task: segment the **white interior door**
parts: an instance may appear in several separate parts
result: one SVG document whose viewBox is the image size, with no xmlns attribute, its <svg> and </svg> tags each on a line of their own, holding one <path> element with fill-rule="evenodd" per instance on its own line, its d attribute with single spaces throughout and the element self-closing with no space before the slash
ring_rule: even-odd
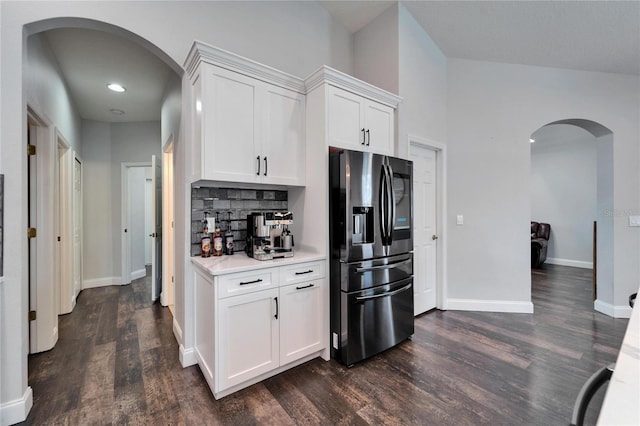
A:
<svg viewBox="0 0 640 426">
<path fill-rule="evenodd" d="M 152 268 L 152 300 L 155 301 L 160 297 L 162 290 L 162 241 L 161 237 L 162 225 L 162 173 L 159 161 L 154 154 L 152 157 L 152 190 L 151 213 L 152 244 L 151 248 Z"/>
<path fill-rule="evenodd" d="M 410 157 L 413 162 L 414 222 L 414 315 L 420 314 L 436 307 L 437 261 L 437 250 L 436 213 L 437 209 L 436 160 L 437 152 L 426 147 L 412 144 L 410 148 Z"/>
<path fill-rule="evenodd" d="M 168 306 L 172 311 L 174 302 L 174 206 L 173 195 L 174 191 L 173 184 L 173 143 L 170 142 L 167 149 L 163 155 L 163 180 L 162 184 L 163 188 L 163 227 L 162 244 L 163 248 L 162 255 L 163 259 L 162 264 L 162 282 L 163 288 L 161 296 L 161 302 L 163 306 Z"/>
</svg>

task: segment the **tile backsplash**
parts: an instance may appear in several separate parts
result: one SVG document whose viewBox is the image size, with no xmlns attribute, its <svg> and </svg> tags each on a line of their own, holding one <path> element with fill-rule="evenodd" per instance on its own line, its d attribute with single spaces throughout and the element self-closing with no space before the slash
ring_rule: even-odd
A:
<svg viewBox="0 0 640 426">
<path fill-rule="evenodd" d="M 204 212 L 208 212 L 210 217 L 217 217 L 216 226 L 219 226 L 224 233 L 229 225 L 228 218 L 231 211 L 230 225 L 234 236 L 234 250 L 236 254 L 244 254 L 247 225 L 246 216 L 253 211 L 288 210 L 288 191 L 276 190 L 266 190 L 223 188 L 199 187 L 193 186 L 191 192 L 191 230 L 192 234 L 191 243 L 191 256 L 200 256 L 200 240 L 202 235 Z"/>
</svg>

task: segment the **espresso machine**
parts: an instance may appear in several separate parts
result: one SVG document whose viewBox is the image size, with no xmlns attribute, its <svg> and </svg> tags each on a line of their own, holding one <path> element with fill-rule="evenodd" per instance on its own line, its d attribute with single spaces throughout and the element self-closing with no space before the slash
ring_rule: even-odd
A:
<svg viewBox="0 0 640 426">
<path fill-rule="evenodd" d="M 293 250 L 294 243 L 292 234 L 288 227 L 293 223 L 293 216 L 291 212 L 264 211 L 266 212 L 253 212 L 247 216 L 247 238 L 245 251 L 249 257 L 259 260 L 270 260 L 275 258 L 288 257 L 292 257 L 294 253 Z"/>
</svg>

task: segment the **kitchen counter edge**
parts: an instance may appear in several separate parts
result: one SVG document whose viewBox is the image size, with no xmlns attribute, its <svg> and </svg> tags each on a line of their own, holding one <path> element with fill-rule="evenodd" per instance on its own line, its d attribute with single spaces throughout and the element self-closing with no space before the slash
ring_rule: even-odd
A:
<svg viewBox="0 0 640 426">
<path fill-rule="evenodd" d="M 259 261 L 249 257 L 244 253 L 239 253 L 232 255 L 225 255 L 218 257 L 214 257 L 204 258 L 196 256 L 190 258 L 192 263 L 199 268 L 209 274 L 215 276 L 255 270 L 296 264 L 310 261 L 325 260 L 327 256 L 317 252 L 302 250 L 295 252 L 294 256 L 289 258 L 281 258 L 263 261 Z"/>
</svg>

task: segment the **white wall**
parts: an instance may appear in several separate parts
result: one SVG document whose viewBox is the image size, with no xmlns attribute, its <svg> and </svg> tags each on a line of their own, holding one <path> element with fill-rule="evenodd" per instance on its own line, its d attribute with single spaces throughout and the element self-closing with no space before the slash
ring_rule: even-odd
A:
<svg viewBox="0 0 640 426">
<path fill-rule="evenodd" d="M 397 155 L 404 158 L 408 158 L 408 135 L 416 136 L 439 143 L 446 143 L 447 133 L 447 59 L 439 48 L 403 5 L 399 4 L 399 94 L 403 99 L 399 107 L 398 124 Z"/>
<path fill-rule="evenodd" d="M 536 142 L 531 145 L 531 220 L 548 223 L 552 226 L 547 255 L 547 262 L 570 266 L 590 268 L 593 262 L 593 222 L 597 217 L 597 162 L 596 137 L 580 127 L 567 124 L 546 125 L 532 134 Z"/>
<path fill-rule="evenodd" d="M 354 34 L 354 47 L 353 51 L 354 63 L 354 76 L 362 80 L 395 94 L 399 94 L 399 33 L 398 8 L 397 4 L 391 6 L 370 23 Z"/>
<path fill-rule="evenodd" d="M 218 46 L 298 76 L 306 76 L 324 63 L 347 73 L 352 71 L 352 38 L 347 30 L 333 20 L 328 12 L 315 2 L 159 2 L 150 7 L 148 3 L 135 1 L 111 2 L 0 2 L 0 85 L 3 89 L 0 105 L 0 172 L 13 178 L 5 180 L 5 223 L 15 223 L 15 229 L 6 229 L 5 244 L 16 249 L 5 256 L 5 282 L 0 286 L 1 311 L 5 319 L 2 323 L 0 371 L 3 375 L 0 390 L 0 413 L 9 416 L 27 409 L 31 400 L 27 380 L 27 348 L 26 305 L 27 298 L 26 243 L 23 234 L 26 203 L 23 199 L 26 175 L 23 158 L 26 135 L 22 124 L 26 122 L 23 71 L 24 35 L 55 27 L 62 22 L 80 24 L 74 18 L 87 18 L 116 25 L 143 38 L 147 47 L 164 54 L 175 66 L 182 63 L 194 38 Z M 180 138 L 176 140 L 176 204 L 184 207 L 176 212 L 176 323 L 181 328 L 187 322 L 184 307 L 190 286 L 187 242 L 179 236 L 189 233 L 187 185 L 184 176 L 185 147 L 181 143 L 188 140 L 190 123 L 182 118 L 180 124 Z M 119 179 L 112 181 L 111 192 L 119 191 Z M 190 101 L 188 94 L 182 98 L 183 112 Z M 88 27 L 106 29 L 98 22 L 92 22 Z M 118 247 L 111 252 L 114 257 L 120 251 Z M 24 24 L 41 21 L 24 29 Z M 188 82 L 183 79 L 183 88 L 189 88 Z M 66 17 L 51 21 L 42 21 L 58 17 Z"/>
<path fill-rule="evenodd" d="M 144 236 L 146 241 L 144 245 L 145 251 L 145 265 L 150 265 L 152 262 L 151 256 L 151 252 L 152 238 L 148 236 L 154 232 L 151 226 L 151 215 L 152 211 L 151 206 L 152 190 L 151 168 L 146 168 L 145 185 L 145 192 L 144 196 L 145 204 L 144 210 L 145 226 Z"/>
<path fill-rule="evenodd" d="M 107 123 L 87 120 L 82 120 L 83 157 L 83 207 L 84 221 L 83 244 L 83 287 L 90 287 L 104 283 L 119 283 L 119 278 L 113 278 L 113 260 L 110 255 L 115 239 L 120 233 L 113 233 L 114 221 L 113 212 L 111 208 L 112 201 L 110 196 L 112 192 L 111 167 L 112 158 L 111 151 L 111 125 Z"/>
<path fill-rule="evenodd" d="M 50 120 L 76 152 L 81 153 L 81 141 L 80 134 L 81 122 L 75 105 L 68 94 L 66 83 L 63 78 L 55 57 L 48 44 L 44 38 L 37 34 L 27 38 L 27 65 L 24 84 L 27 101 L 38 113 L 43 115 Z"/>
<path fill-rule="evenodd" d="M 530 157 L 529 136 L 541 126 L 561 119 L 578 118 L 592 120 L 605 126 L 613 131 L 614 208 L 618 211 L 637 211 L 639 203 L 638 191 L 639 171 L 638 128 L 640 83 L 638 76 L 586 72 L 455 59 L 449 59 L 447 130 L 449 164 L 448 175 L 449 241 L 448 248 L 449 264 L 463 266 L 449 268 L 448 290 L 454 306 L 470 299 L 479 301 L 494 300 L 499 304 L 507 301 L 520 302 L 523 308 L 530 300 L 529 249 L 530 189 Z M 615 289 L 610 277 L 609 282 L 599 281 L 599 287 L 614 289 L 604 303 L 625 310 L 627 296 L 638 288 L 639 230 L 627 227 L 627 218 L 621 215 L 613 219 Z M 455 225 L 455 214 L 464 214 L 464 226 Z"/>
<path fill-rule="evenodd" d="M 410 135 L 440 143 L 446 143 L 447 58 L 402 3 L 390 7 L 374 20 L 354 35 L 354 75 L 358 78 L 403 97 L 397 112 L 396 156 L 408 158 L 408 136 Z"/>
<path fill-rule="evenodd" d="M 160 122 L 105 123 L 83 120 L 84 164 L 84 206 L 85 218 L 84 247 L 85 253 L 83 261 L 85 287 L 118 284 L 122 284 L 121 251 L 121 240 L 125 226 L 122 223 L 121 168 L 122 163 L 151 162 L 152 154 L 161 159 Z M 144 268 L 133 264 L 131 272 Z M 137 263 L 144 264 L 144 257 Z"/>
</svg>

